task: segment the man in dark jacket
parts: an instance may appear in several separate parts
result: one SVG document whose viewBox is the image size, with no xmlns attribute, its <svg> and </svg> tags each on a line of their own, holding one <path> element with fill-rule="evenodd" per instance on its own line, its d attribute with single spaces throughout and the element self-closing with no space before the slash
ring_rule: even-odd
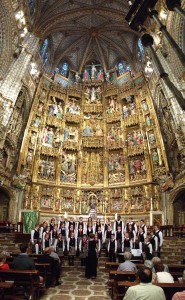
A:
<svg viewBox="0 0 185 300">
<path fill-rule="evenodd" d="M 18 256 L 14 258 L 12 264 L 12 268 L 18 270 L 36 270 L 34 262 L 32 258 L 28 256 L 27 252 L 28 246 L 27 244 L 22 244 L 20 245 L 20 249 L 21 253 Z"/>
</svg>

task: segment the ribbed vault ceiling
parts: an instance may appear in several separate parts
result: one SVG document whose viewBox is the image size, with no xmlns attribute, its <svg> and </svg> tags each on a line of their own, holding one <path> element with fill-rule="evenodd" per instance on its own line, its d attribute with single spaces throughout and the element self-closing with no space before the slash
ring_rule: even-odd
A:
<svg viewBox="0 0 185 300">
<path fill-rule="evenodd" d="M 92 62 L 99 62 L 104 68 L 104 70 L 109 70 L 113 68 L 118 60 L 123 59 L 134 68 L 133 69 L 137 70 L 137 43 L 138 37 L 137 33 L 131 30 L 125 20 L 125 17 L 129 9 L 127 0 L 56 0 L 42 0 L 36 2 L 36 7 L 33 22 L 33 31 L 40 37 L 42 42 L 45 38 L 49 38 L 50 56 L 50 60 L 51 68 L 56 67 L 60 61 L 65 61 L 69 62 L 72 68 L 77 71 L 81 72 L 85 64 Z"/>
</svg>

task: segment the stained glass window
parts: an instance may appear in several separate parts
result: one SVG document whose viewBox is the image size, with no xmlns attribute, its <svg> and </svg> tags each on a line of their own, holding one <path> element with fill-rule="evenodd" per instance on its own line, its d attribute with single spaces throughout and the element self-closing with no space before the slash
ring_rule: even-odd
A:
<svg viewBox="0 0 185 300">
<path fill-rule="evenodd" d="M 144 54 L 144 50 L 140 37 L 138 40 L 137 46 L 137 50 L 138 58 L 139 62 L 141 62 Z"/>
<path fill-rule="evenodd" d="M 48 47 L 49 43 L 48 39 L 45 39 L 39 50 L 41 56 L 43 60 L 44 64 L 46 64 L 48 60 L 49 55 L 48 51 Z"/>
</svg>

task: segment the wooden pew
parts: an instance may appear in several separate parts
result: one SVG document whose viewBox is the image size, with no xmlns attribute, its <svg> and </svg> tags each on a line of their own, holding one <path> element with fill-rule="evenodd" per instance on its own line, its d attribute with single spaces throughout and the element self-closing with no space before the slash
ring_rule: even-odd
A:
<svg viewBox="0 0 185 300">
<path fill-rule="evenodd" d="M 39 299 L 39 295 L 40 281 L 39 274 L 38 270 L 0 270 L 0 281 L 2 282 L 11 281 L 14 283 L 12 288 L 14 293 L 13 294 L 15 297 L 16 300 L 16 287 L 22 287 L 28 292 L 30 297 L 35 300 Z M 6 291 L 4 291 L 5 297 L 6 300 Z M 13 299 L 12 296 L 11 299 Z M 14 290 L 15 288 L 15 292 Z"/>
<path fill-rule="evenodd" d="M 168 264 L 169 271 L 170 273 L 173 272 L 179 272 L 183 273 L 183 272 L 185 269 L 185 264 Z M 181 276 L 182 278 L 182 275 Z"/>
<path fill-rule="evenodd" d="M 121 263 L 115 262 L 106 262 L 105 265 L 105 269 L 108 273 L 110 270 L 117 270 L 117 269 L 120 264 Z M 135 263 L 135 262 L 131 260 L 137 267 L 137 268 L 145 266 L 144 265 L 143 263 L 137 263 L 139 262 Z"/>
<path fill-rule="evenodd" d="M 109 274 L 108 285 L 108 289 L 110 290 L 112 297 L 114 294 L 114 289 L 117 288 L 116 283 L 114 282 L 121 281 L 135 281 L 136 279 L 136 272 L 134 271 L 122 271 L 114 270 L 110 270 Z"/>
<path fill-rule="evenodd" d="M 39 275 L 43 276 L 44 280 L 44 282 L 47 286 L 47 282 L 51 282 L 52 280 L 52 276 L 51 267 L 50 263 L 41 263 L 35 262 L 36 271 L 37 270 L 39 271 Z"/>
<path fill-rule="evenodd" d="M 179 272 L 183 273 L 183 272 L 185 269 L 185 264 L 168 264 L 169 272 L 171 273 L 175 272 Z M 108 273 L 111 270 L 116 270 L 120 264 L 121 263 L 115 262 L 106 262 L 105 264 L 105 268 Z M 138 268 L 145 266 L 141 263 L 135 263 Z M 182 273 L 181 276 L 178 277 L 182 277 Z M 135 262 L 133 261 L 132 261 L 133 263 Z"/>
<path fill-rule="evenodd" d="M 166 297 L 166 300 L 171 300 L 173 295 L 177 292 L 182 291 L 185 289 L 185 283 L 183 284 L 182 284 L 178 282 L 173 282 L 175 283 L 157 283 L 155 284 L 163 289 Z M 115 293 L 114 294 L 114 300 L 122 300 L 126 292 L 127 288 L 138 284 L 140 283 L 136 281 L 134 282 L 118 281 L 117 284 L 117 289 Z"/>
<path fill-rule="evenodd" d="M 14 283 L 15 282 L 6 282 L 0 281 L 0 299 L 4 300 L 5 298 L 5 294 L 7 289 L 11 289 L 13 287 Z"/>
</svg>

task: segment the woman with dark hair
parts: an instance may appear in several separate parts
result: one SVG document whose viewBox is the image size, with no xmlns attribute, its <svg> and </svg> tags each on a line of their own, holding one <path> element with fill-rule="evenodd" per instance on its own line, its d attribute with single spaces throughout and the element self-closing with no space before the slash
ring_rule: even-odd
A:
<svg viewBox="0 0 185 300">
<path fill-rule="evenodd" d="M 86 278 L 91 279 L 89 278 L 95 279 L 97 275 L 97 259 L 96 246 L 97 244 L 95 240 L 95 236 L 92 232 L 89 236 L 88 249 L 87 261 L 86 266 L 85 274 Z"/>
</svg>

